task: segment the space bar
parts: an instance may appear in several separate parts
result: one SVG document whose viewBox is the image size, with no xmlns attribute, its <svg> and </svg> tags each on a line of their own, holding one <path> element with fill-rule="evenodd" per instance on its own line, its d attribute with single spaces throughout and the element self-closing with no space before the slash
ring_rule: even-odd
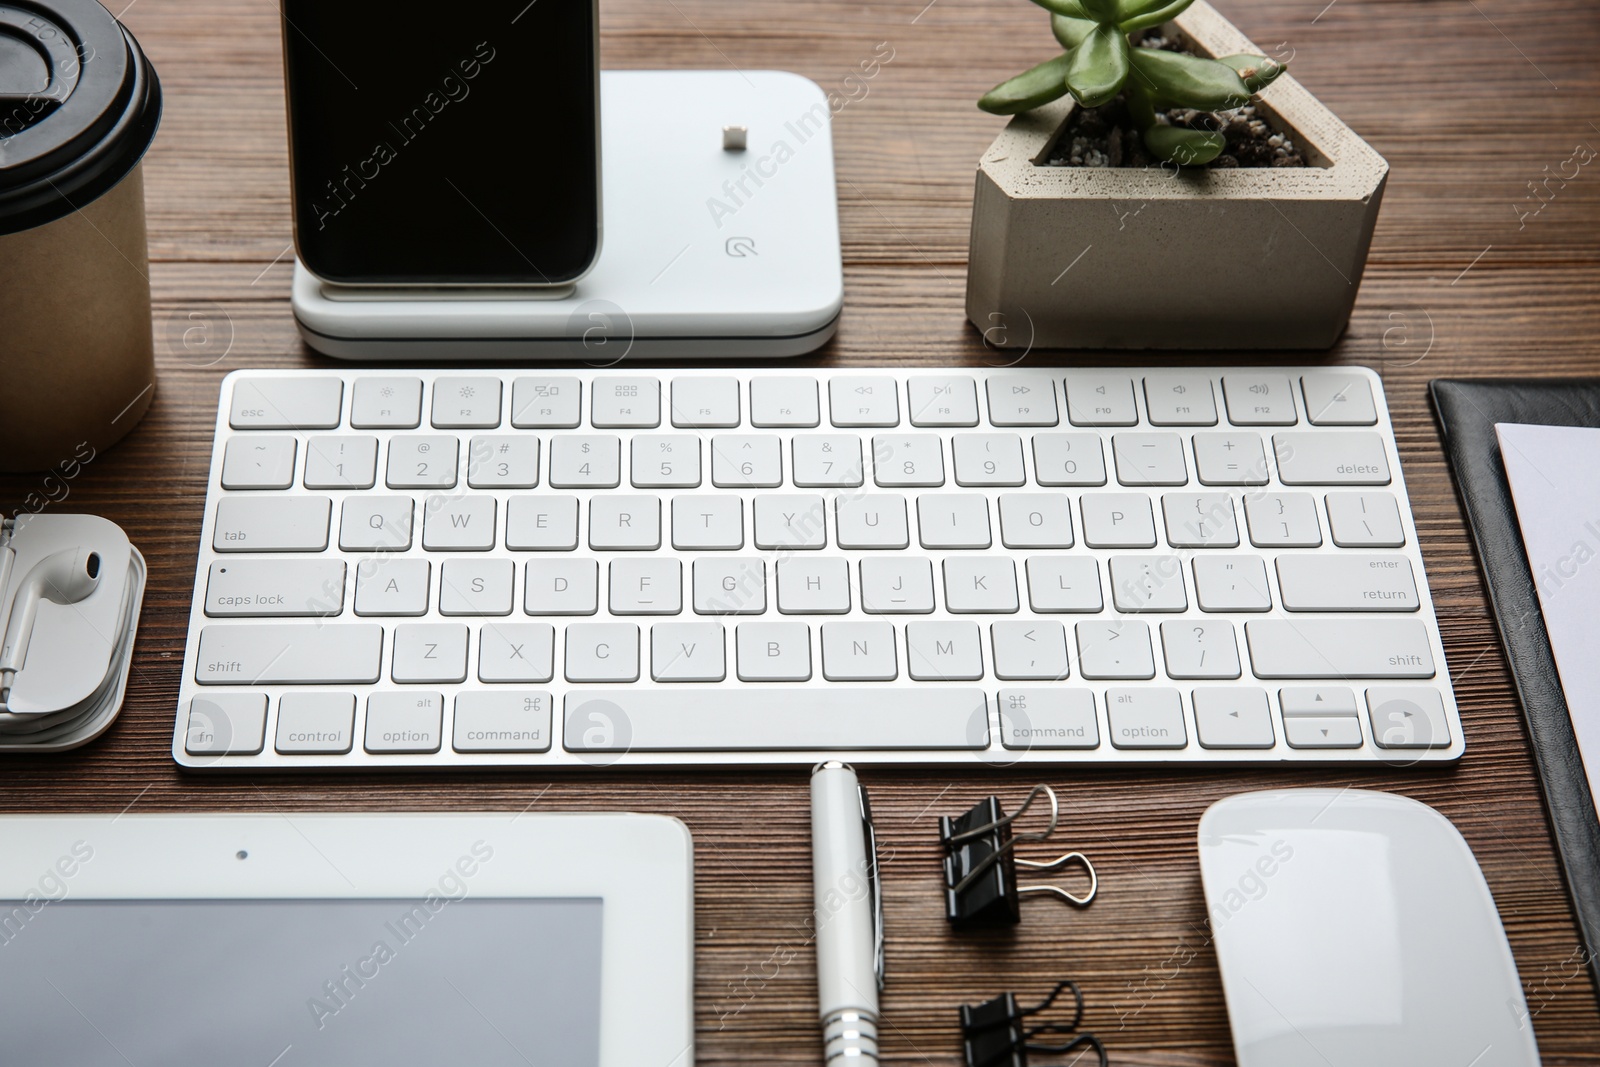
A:
<svg viewBox="0 0 1600 1067">
<path fill-rule="evenodd" d="M 988 718 L 984 692 L 980 689 L 931 687 L 927 689 L 827 688 L 799 689 L 705 689 L 571 690 L 565 695 L 564 746 L 568 751 L 717 751 L 981 749 L 988 745 Z"/>
</svg>

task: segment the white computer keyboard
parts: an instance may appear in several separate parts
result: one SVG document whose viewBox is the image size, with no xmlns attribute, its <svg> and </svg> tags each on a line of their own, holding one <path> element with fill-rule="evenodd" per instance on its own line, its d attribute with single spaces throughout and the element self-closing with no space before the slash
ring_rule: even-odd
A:
<svg viewBox="0 0 1600 1067">
<path fill-rule="evenodd" d="M 183 766 L 237 769 L 809 763 L 826 756 L 881 763 L 1433 763 L 1459 759 L 1464 742 L 1379 378 L 1363 368 L 1085 369 L 1030 368 L 938 370 L 235 371 L 223 381 L 173 749 Z"/>
</svg>

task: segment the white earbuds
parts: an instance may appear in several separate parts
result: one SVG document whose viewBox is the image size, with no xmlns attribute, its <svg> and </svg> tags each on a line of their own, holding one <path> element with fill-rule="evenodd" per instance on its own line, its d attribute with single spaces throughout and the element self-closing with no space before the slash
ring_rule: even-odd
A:
<svg viewBox="0 0 1600 1067">
<path fill-rule="evenodd" d="M 99 587 L 102 569 L 100 553 L 87 548 L 80 547 L 61 550 L 40 560 L 22 580 L 12 602 L 10 617 L 0 649 L 0 689 L 9 688 L 10 676 L 21 670 L 25 662 L 39 603 L 43 599 L 59 605 L 75 604 L 88 598 Z"/>
</svg>

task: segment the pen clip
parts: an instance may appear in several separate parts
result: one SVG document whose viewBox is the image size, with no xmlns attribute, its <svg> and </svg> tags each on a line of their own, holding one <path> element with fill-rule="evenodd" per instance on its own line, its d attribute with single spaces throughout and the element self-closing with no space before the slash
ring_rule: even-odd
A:
<svg viewBox="0 0 1600 1067">
<path fill-rule="evenodd" d="M 874 969 L 878 991 L 882 992 L 885 983 L 886 967 L 882 892 L 878 869 L 878 853 L 876 833 L 871 814 L 869 799 L 865 788 L 858 783 L 858 796 L 868 863 L 866 872 L 872 898 Z"/>
</svg>

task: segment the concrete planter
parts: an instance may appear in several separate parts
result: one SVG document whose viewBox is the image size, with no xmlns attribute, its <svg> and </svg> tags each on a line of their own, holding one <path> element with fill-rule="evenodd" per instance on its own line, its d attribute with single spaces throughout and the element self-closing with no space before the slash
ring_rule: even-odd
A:
<svg viewBox="0 0 1600 1067">
<path fill-rule="evenodd" d="M 1286 73 L 1258 95 L 1257 110 L 1293 137 L 1311 165 L 1303 168 L 1074 168 L 1043 165 L 1076 105 L 1069 97 L 1012 119 L 986 152 L 977 172 L 968 272 L 967 315 L 989 343 L 1002 347 L 1302 349 L 1331 347 L 1348 321 L 1365 263 L 1388 171 L 1387 162 Z M 1202 0 L 1198 0 L 1173 23 L 1195 53 L 1214 57 L 1245 52 L 1265 54 Z"/>
</svg>

